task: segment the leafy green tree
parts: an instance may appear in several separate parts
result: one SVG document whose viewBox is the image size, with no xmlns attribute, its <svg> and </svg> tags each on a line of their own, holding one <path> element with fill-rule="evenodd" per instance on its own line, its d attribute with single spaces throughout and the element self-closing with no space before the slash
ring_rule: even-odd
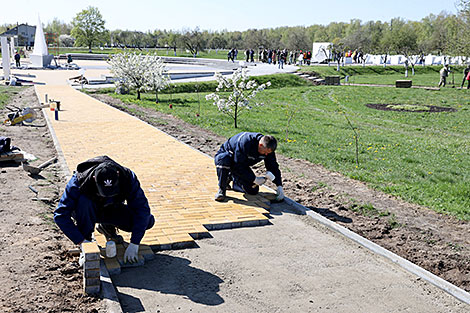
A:
<svg viewBox="0 0 470 313">
<path fill-rule="evenodd" d="M 248 48 L 256 50 L 261 47 L 266 48 L 270 45 L 269 44 L 266 35 L 266 30 L 264 29 L 259 30 L 257 29 L 250 29 L 244 32 L 243 31 L 243 35 L 242 39 L 244 43 L 246 48 Z"/>
<path fill-rule="evenodd" d="M 227 44 L 226 40 L 220 34 L 216 33 L 215 35 L 214 33 L 208 41 L 208 44 L 209 48 L 214 49 L 226 48 Z"/>
<path fill-rule="evenodd" d="M 310 48 L 311 44 L 308 39 L 305 28 L 303 27 L 290 27 L 285 31 L 281 40 L 282 45 L 289 50 L 305 50 Z"/>
<path fill-rule="evenodd" d="M 459 55 L 469 57 L 470 55 L 470 0 L 461 0 L 458 4 L 459 11 L 457 16 L 449 18 L 447 25 L 449 42 L 448 43 L 449 52 L 454 55 Z"/>
<path fill-rule="evenodd" d="M 72 27 L 72 25 L 61 21 L 57 18 L 55 18 L 44 27 L 44 31 L 48 33 L 54 33 L 58 35 L 58 36 L 63 35 L 70 35 Z"/>
<path fill-rule="evenodd" d="M 228 32 L 226 36 L 227 46 L 228 49 L 235 48 L 240 49 L 243 47 L 243 43 L 242 34 L 240 31 L 235 31 L 233 32 Z"/>
<path fill-rule="evenodd" d="M 75 17 L 72 22 L 73 27 L 71 31 L 71 35 L 76 39 L 75 46 L 88 46 L 90 53 L 93 45 L 104 42 L 106 37 L 107 33 L 105 26 L 105 22 L 99 10 L 95 7 L 90 6 L 78 13 Z"/>
<path fill-rule="evenodd" d="M 199 51 L 203 50 L 205 46 L 205 44 L 202 33 L 201 32 L 197 26 L 194 30 L 188 30 L 183 34 L 181 38 L 184 48 L 188 49 L 193 56 L 196 57 Z"/>
<path fill-rule="evenodd" d="M 334 39 L 339 38 L 343 38 L 346 36 L 346 32 L 347 24 L 343 22 L 338 23 L 334 22 L 332 22 L 326 27 L 327 39 L 326 41 L 328 41 L 332 42 Z M 321 40 L 317 40 L 318 42 Z"/>
</svg>

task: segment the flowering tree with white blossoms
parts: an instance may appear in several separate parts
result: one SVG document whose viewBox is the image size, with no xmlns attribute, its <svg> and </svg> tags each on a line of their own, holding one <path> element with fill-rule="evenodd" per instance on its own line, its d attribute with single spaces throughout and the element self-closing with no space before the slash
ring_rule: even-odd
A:
<svg viewBox="0 0 470 313">
<path fill-rule="evenodd" d="M 136 90 L 137 94 L 137 99 L 141 100 L 141 93 L 152 88 L 152 90 L 161 90 L 164 84 L 161 81 L 168 79 L 163 74 L 165 70 L 160 57 L 152 55 L 144 55 L 134 52 L 124 52 L 113 55 L 108 62 L 111 66 L 111 72 L 118 78 L 116 85 Z"/>
<path fill-rule="evenodd" d="M 170 80 L 169 76 L 165 74 L 166 70 L 163 61 L 160 57 L 157 57 L 155 61 L 152 65 L 152 68 L 147 71 L 146 85 L 146 89 L 150 91 L 155 91 L 156 103 L 159 103 L 158 96 L 158 92 L 169 86 Z"/>
<path fill-rule="evenodd" d="M 246 109 L 251 109 L 250 103 L 259 92 L 272 84 L 269 82 L 259 85 L 253 80 L 247 81 L 248 77 L 246 73 L 246 69 L 239 68 L 234 72 L 231 78 L 225 78 L 222 74 L 218 73 L 215 74 L 218 85 L 215 93 L 212 93 L 206 96 L 206 100 L 213 100 L 213 104 L 216 105 L 221 112 L 231 117 L 234 121 L 235 128 L 237 128 L 237 122 L 240 112 Z M 223 90 L 231 92 L 227 95 L 222 94 Z M 263 103 L 258 103 L 254 102 L 254 105 L 259 106 L 263 105 Z"/>
</svg>

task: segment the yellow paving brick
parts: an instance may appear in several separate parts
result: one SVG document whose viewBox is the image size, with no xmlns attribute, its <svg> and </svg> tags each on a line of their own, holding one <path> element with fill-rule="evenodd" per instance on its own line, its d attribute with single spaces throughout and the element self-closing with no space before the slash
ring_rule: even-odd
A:
<svg viewBox="0 0 470 313">
<path fill-rule="evenodd" d="M 156 239 L 157 240 L 159 244 L 171 244 L 172 242 L 168 236 L 157 236 Z"/>
</svg>

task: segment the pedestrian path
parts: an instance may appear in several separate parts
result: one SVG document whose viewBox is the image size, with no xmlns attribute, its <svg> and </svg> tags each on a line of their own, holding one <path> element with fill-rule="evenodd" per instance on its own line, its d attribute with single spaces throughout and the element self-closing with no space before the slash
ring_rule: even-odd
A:
<svg viewBox="0 0 470 313">
<path fill-rule="evenodd" d="M 69 170 L 71 174 L 80 162 L 99 155 L 107 155 L 119 163 L 133 170 L 136 174 L 149 201 L 152 212 L 156 219 L 155 226 L 146 232 L 141 244 L 150 246 L 155 250 L 164 250 L 194 245 L 195 238 L 208 236 L 208 230 L 215 229 L 262 225 L 268 223 L 268 200 L 260 195 L 247 197 L 240 193 L 228 192 L 229 201 L 220 203 L 212 200 L 217 190 L 217 179 L 212 159 L 142 121 L 101 102 L 68 86 L 41 85 L 35 87 L 39 99 L 45 99 L 45 94 L 50 99 L 59 100 L 61 104 L 58 120 L 55 120 L 55 112 L 46 110 Z M 104 238 L 96 233 L 98 245 L 104 245 Z M 130 234 L 124 233 L 125 240 L 129 240 Z"/>
</svg>

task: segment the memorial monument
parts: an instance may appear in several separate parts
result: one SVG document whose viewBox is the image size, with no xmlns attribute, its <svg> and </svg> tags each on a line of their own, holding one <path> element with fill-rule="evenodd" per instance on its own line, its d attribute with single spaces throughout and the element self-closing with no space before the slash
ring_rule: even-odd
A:
<svg viewBox="0 0 470 313">
<path fill-rule="evenodd" d="M 42 24 L 38 14 L 38 23 L 36 27 L 34 46 L 33 52 L 34 53 L 30 54 L 31 67 L 38 67 L 43 68 L 49 66 L 53 58 L 53 55 L 49 54 L 42 26 Z"/>
</svg>

